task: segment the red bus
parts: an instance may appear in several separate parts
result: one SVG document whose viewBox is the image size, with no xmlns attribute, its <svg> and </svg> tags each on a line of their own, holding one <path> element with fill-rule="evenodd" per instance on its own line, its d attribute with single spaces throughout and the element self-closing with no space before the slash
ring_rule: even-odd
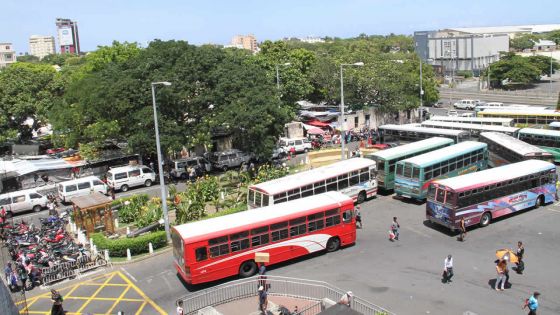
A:
<svg viewBox="0 0 560 315">
<path fill-rule="evenodd" d="M 268 266 L 311 253 L 325 250 L 329 252 L 336 251 L 339 247 L 355 243 L 356 237 L 356 229 L 353 199 L 339 192 L 333 191 L 280 204 L 190 223 L 173 227 L 172 236 L 174 264 L 181 277 L 189 284 L 197 284 L 216 280 L 236 275 L 247 277 L 254 275 L 258 269 L 255 260 L 256 253 L 269 253 Z"/>
</svg>

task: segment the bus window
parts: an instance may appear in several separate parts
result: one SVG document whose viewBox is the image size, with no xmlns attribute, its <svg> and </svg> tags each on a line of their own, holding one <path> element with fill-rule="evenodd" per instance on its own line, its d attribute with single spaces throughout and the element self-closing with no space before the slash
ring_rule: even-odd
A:
<svg viewBox="0 0 560 315">
<path fill-rule="evenodd" d="M 334 177 L 326 180 L 327 186 L 327 191 L 336 191 L 337 189 L 337 179 L 338 178 Z"/>
<path fill-rule="evenodd" d="M 444 203 L 445 194 L 445 190 L 441 189 L 437 189 L 436 194 L 436 201 L 442 203 Z"/>
<path fill-rule="evenodd" d="M 305 216 L 300 218 L 294 219 L 290 221 L 290 237 L 292 237 L 306 233 L 306 220 Z"/>
<path fill-rule="evenodd" d="M 365 182 L 369 180 L 369 173 L 367 168 L 365 168 L 360 170 L 360 177 L 359 181 L 361 182 Z"/>
<path fill-rule="evenodd" d="M 348 210 L 343 213 L 343 219 L 344 223 L 348 223 L 351 222 L 352 218 L 352 212 L 349 210 Z"/>
<path fill-rule="evenodd" d="M 197 263 L 199 261 L 203 261 L 207 259 L 207 251 L 206 247 L 200 247 L 195 250 L 195 255 Z"/>
<path fill-rule="evenodd" d="M 263 206 L 268 206 L 269 204 L 269 195 L 265 194 L 262 195 L 262 200 Z"/>
<path fill-rule="evenodd" d="M 325 211 L 325 224 L 327 227 L 332 226 L 339 224 L 340 224 L 340 217 L 339 210 L 337 207 L 337 209 Z"/>
<path fill-rule="evenodd" d="M 340 190 L 348 187 L 348 178 L 347 174 L 342 175 L 338 176 L 338 189 Z"/>
<path fill-rule="evenodd" d="M 320 181 L 316 183 L 315 182 L 314 189 L 314 193 L 317 194 L 324 193 L 326 190 L 325 185 L 325 181 Z"/>
</svg>

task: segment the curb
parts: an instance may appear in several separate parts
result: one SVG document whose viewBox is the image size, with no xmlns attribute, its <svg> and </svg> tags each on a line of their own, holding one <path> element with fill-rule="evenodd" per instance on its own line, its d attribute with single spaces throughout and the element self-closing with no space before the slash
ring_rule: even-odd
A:
<svg viewBox="0 0 560 315">
<path fill-rule="evenodd" d="M 166 249 L 161 250 L 150 255 L 151 254 L 144 254 L 140 257 L 134 258 L 129 261 L 114 262 L 110 259 L 108 263 L 109 264 L 117 266 L 124 265 L 125 265 L 138 262 L 154 257 L 161 255 L 170 251 L 171 251 L 172 247 L 168 245 Z"/>
</svg>

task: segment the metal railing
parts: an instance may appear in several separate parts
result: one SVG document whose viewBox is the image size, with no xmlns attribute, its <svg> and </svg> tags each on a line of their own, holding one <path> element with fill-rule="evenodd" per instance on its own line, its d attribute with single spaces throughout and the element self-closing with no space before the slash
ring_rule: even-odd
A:
<svg viewBox="0 0 560 315">
<path fill-rule="evenodd" d="M 192 293 L 177 300 L 183 302 L 186 314 L 195 314 L 199 310 L 209 306 L 215 306 L 231 302 L 237 300 L 257 296 L 258 292 L 258 286 L 262 283 L 259 276 L 234 281 Z M 267 276 L 266 281 L 266 285 L 268 288 L 268 295 L 273 296 L 283 296 L 314 301 L 321 301 L 326 298 L 337 302 L 345 292 L 341 289 L 333 286 L 325 282 L 312 280 L 274 276 Z M 358 297 L 354 296 L 351 303 L 351 307 L 362 314 L 367 315 L 394 314 L 385 309 Z M 312 314 L 311 310 L 305 314 Z"/>
</svg>

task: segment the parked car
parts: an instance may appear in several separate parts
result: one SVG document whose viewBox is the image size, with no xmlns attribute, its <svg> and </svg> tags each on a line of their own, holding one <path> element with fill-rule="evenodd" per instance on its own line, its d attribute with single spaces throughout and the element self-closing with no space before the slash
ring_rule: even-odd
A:
<svg viewBox="0 0 560 315">
<path fill-rule="evenodd" d="M 39 193 L 33 189 L 29 189 L 27 190 L 17 191 L 4 194 L 0 195 L 0 207 L 3 207 L 5 209 L 8 216 L 11 216 L 16 213 L 32 210 L 38 212 L 45 208 L 47 204 L 48 200 L 46 196 Z"/>
<path fill-rule="evenodd" d="M 212 166 L 210 162 L 206 158 L 202 157 L 189 157 L 191 158 L 180 159 L 171 161 L 171 168 L 170 175 L 176 178 L 179 178 L 184 180 L 188 179 L 189 175 L 187 172 L 187 168 L 194 168 L 197 176 L 201 176 L 206 173 L 210 172 L 212 170 Z"/>
<path fill-rule="evenodd" d="M 239 167 L 244 163 L 248 163 L 252 159 L 252 155 L 238 150 L 235 149 L 231 150 L 219 152 L 214 153 L 211 161 L 214 167 L 223 171 L 227 171 L 229 169 Z"/>
<path fill-rule="evenodd" d="M 144 185 L 144 186 L 148 187 L 152 185 L 156 178 L 154 171 L 150 168 L 146 166 L 142 165 L 129 165 L 125 166 L 110 168 L 106 175 L 107 177 L 107 184 L 115 190 L 120 190 L 124 192 L 128 191 L 130 187 L 140 186 Z"/>
<path fill-rule="evenodd" d="M 440 108 L 444 107 L 444 102 L 442 101 L 436 101 L 438 102 L 434 102 L 432 105 L 432 107 L 436 108 Z"/>
<path fill-rule="evenodd" d="M 474 117 L 474 114 L 471 112 L 467 112 L 466 113 L 462 113 L 461 112 L 460 117 Z"/>
<path fill-rule="evenodd" d="M 312 150 L 312 145 L 310 141 L 306 138 L 280 138 L 278 142 L 278 147 L 282 148 L 285 152 L 290 152 L 293 147 L 296 153 L 307 152 Z"/>
<path fill-rule="evenodd" d="M 371 148 L 375 148 L 381 150 L 382 150 L 399 146 L 399 144 L 397 143 L 377 143 L 379 144 L 375 144 L 371 145 Z"/>
<path fill-rule="evenodd" d="M 453 107 L 457 109 L 471 110 L 474 109 L 479 102 L 480 101 L 474 100 L 461 100 L 455 103 L 454 103 Z"/>
<path fill-rule="evenodd" d="M 64 152 L 66 149 L 62 147 L 58 148 L 56 148 L 48 149 L 46 150 L 46 154 L 51 155 L 53 155 L 59 153 Z"/>
</svg>

